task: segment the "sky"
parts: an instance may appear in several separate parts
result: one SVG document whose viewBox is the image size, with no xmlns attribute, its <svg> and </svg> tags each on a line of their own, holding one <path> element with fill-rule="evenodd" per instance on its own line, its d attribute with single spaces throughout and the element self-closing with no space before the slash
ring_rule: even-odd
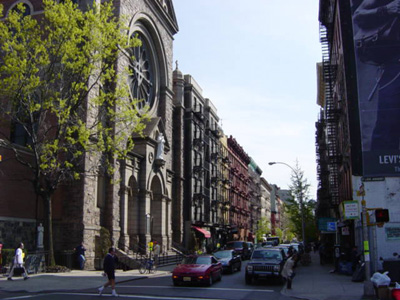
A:
<svg viewBox="0 0 400 300">
<path fill-rule="evenodd" d="M 292 169 L 282 164 L 268 165 L 270 161 L 283 162 L 293 167 L 297 162 L 310 186 L 309 199 L 316 199 L 317 182 L 316 169 L 315 126 L 320 110 L 316 103 L 317 93 L 316 64 L 323 58 L 319 40 L 318 1 L 314 0 L 190 0 L 173 0 L 179 31 L 174 38 L 174 58 L 183 74 L 191 74 L 203 90 L 203 97 L 209 98 L 216 107 L 220 122 L 225 135 L 234 137 L 248 155 L 253 159 L 263 172 L 261 177 L 285 190 L 289 187 Z"/>
</svg>

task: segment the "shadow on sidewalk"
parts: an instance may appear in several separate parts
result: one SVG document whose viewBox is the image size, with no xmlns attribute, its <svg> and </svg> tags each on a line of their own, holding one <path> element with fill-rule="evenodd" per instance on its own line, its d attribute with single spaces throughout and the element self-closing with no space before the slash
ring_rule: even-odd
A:
<svg viewBox="0 0 400 300">
<path fill-rule="evenodd" d="M 351 282 L 351 276 L 335 273 L 330 273 L 334 266 L 330 265 L 320 265 L 319 254 L 317 253 L 310 252 L 312 263 L 308 266 L 303 266 L 299 263 L 296 270 L 296 276 L 293 281 L 291 290 L 286 289 L 286 287 L 283 288 L 281 293 L 285 295 L 298 299 L 321 300 L 357 300 L 364 299 L 363 294 L 364 284 L 359 282 Z"/>
</svg>

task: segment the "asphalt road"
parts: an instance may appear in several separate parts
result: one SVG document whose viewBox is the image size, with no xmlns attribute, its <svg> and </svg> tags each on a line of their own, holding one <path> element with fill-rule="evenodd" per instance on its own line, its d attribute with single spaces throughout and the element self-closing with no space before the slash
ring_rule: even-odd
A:
<svg viewBox="0 0 400 300">
<path fill-rule="evenodd" d="M 244 278 L 245 267 L 242 267 L 242 271 L 231 274 L 224 274 L 222 280 L 213 284 L 211 287 L 197 286 L 186 286 L 174 287 L 170 275 L 137 280 L 126 281 L 118 284 L 116 289 L 119 295 L 118 299 L 132 299 L 147 300 L 151 299 L 170 300 L 200 300 L 204 299 L 233 300 L 288 300 L 293 298 L 286 297 L 280 294 L 283 285 L 270 280 L 261 280 L 251 285 L 246 285 Z M 5 299 L 47 299 L 45 300 L 56 299 L 64 300 L 71 299 L 100 299 L 96 289 L 76 290 L 69 292 L 64 291 L 47 293 L 25 293 L 21 292 L 15 293 L 4 293 L 0 294 L 0 298 Z M 101 297 L 111 298 L 111 290 L 108 288 Z"/>
</svg>

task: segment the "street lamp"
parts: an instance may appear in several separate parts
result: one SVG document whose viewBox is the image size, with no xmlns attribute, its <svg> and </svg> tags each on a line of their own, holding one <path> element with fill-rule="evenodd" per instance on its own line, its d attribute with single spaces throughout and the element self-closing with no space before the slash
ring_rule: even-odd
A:
<svg viewBox="0 0 400 300">
<path fill-rule="evenodd" d="M 302 239 L 305 247 L 306 244 L 305 233 L 304 210 L 303 205 L 303 192 L 304 191 L 300 190 L 299 199 L 300 207 L 302 231 Z M 293 171 L 295 175 L 297 174 L 296 170 L 288 164 L 283 162 L 269 162 L 268 165 L 282 164 L 288 167 Z"/>
</svg>

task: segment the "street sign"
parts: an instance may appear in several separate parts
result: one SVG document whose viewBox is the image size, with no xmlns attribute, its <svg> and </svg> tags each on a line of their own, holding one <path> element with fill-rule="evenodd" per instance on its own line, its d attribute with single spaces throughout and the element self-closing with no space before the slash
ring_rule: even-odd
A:
<svg viewBox="0 0 400 300">
<path fill-rule="evenodd" d="M 359 210 L 358 201 L 342 201 L 343 205 L 344 219 L 359 219 Z"/>
<path fill-rule="evenodd" d="M 336 222 L 336 220 L 335 218 L 331 218 L 323 217 L 318 219 L 318 227 L 319 231 L 324 232 L 328 232 L 328 223 L 331 222 Z"/>
<path fill-rule="evenodd" d="M 336 222 L 328 222 L 327 225 L 327 231 L 336 231 Z"/>
</svg>

